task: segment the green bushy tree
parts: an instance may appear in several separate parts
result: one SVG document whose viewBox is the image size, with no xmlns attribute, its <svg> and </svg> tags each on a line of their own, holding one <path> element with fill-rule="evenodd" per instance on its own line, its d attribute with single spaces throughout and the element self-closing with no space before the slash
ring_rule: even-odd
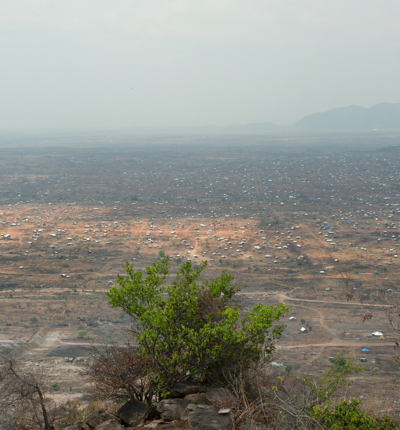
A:
<svg viewBox="0 0 400 430">
<path fill-rule="evenodd" d="M 258 304 L 245 313 L 240 310 L 235 295 L 237 290 L 232 284 L 232 276 L 223 271 L 218 277 L 210 281 L 199 279 L 207 263 L 202 264 L 195 270 L 189 262 L 182 264 L 171 284 L 166 284 L 169 273 L 169 260 L 165 259 L 147 267 L 145 276 L 128 263 L 123 266 L 127 276 L 118 275 L 116 282 L 119 287 L 113 287 L 107 294 L 111 306 L 120 308 L 136 320 L 137 328 L 134 332 L 136 342 L 139 346 L 140 353 L 154 361 L 155 369 L 152 377 L 160 391 L 165 393 L 175 382 L 188 378 L 203 382 L 211 378 L 214 382 L 222 377 L 221 369 L 227 366 L 232 368 L 236 365 L 242 368 L 267 357 L 275 350 L 274 343 L 281 335 L 284 326 L 277 323 L 289 309 L 281 304 L 275 306 Z"/>
</svg>

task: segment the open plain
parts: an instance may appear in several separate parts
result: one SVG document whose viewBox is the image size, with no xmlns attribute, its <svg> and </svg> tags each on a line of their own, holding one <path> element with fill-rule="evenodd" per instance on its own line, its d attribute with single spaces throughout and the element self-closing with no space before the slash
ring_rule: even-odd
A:
<svg viewBox="0 0 400 430">
<path fill-rule="evenodd" d="M 362 291 L 360 298 L 368 309 L 379 308 L 379 303 L 369 304 L 374 285 L 395 301 L 399 293 L 400 183 L 400 136 L 373 133 L 360 135 L 176 135 L 171 133 L 156 135 L 124 135 L 2 136 L 0 150 L 0 351 L 14 351 L 28 367 L 36 367 L 50 376 L 56 385 L 55 399 L 85 398 L 89 385 L 80 374 L 90 343 L 123 341 L 131 320 L 120 311 L 109 307 L 104 292 L 110 289 L 118 273 L 123 274 L 121 263 L 127 261 L 140 270 L 159 259 L 169 255 L 172 272 L 185 260 L 197 265 L 207 260 L 204 277 L 212 278 L 224 270 L 234 275 L 245 308 L 258 303 L 284 303 L 291 306 L 290 314 L 283 321 L 287 326 L 277 346 L 276 364 L 283 369 L 291 365 L 295 374 L 320 375 L 330 367 L 329 358 L 341 353 L 362 361 L 365 368 L 349 389 L 353 396 L 386 399 L 381 390 L 384 383 L 389 398 L 399 379 L 399 363 L 394 360 L 396 335 L 383 320 L 362 321 L 359 300 L 346 300 L 347 293 Z"/>
</svg>

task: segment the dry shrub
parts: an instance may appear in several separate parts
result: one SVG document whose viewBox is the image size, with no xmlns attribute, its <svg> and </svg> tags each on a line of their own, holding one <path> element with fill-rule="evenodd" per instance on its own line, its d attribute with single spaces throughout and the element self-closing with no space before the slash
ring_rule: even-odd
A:
<svg viewBox="0 0 400 430">
<path fill-rule="evenodd" d="M 98 400 L 120 402 L 131 399 L 131 398 L 142 401 L 150 405 L 155 393 L 155 386 L 150 376 L 154 369 L 154 363 L 148 358 L 139 353 L 137 348 L 128 342 L 121 346 L 114 344 L 103 344 L 101 347 L 92 345 L 90 349 L 92 358 L 86 367 L 84 373 L 89 376 L 92 386 L 92 398 Z"/>
<path fill-rule="evenodd" d="M 60 410 L 50 397 L 51 390 L 49 388 L 50 384 L 45 374 L 41 370 L 29 371 L 27 370 L 11 356 L 3 356 L 0 361 L 0 420 L 7 423 L 8 426 L 16 430 L 37 429 L 52 430 L 60 415 Z"/>
<path fill-rule="evenodd" d="M 379 416 L 388 416 L 392 419 L 396 420 L 400 420 L 400 406 L 397 401 L 393 401 L 399 398 L 399 387 L 397 382 L 384 381 L 386 382 L 380 382 L 379 385 L 374 384 L 373 388 L 366 396 L 362 403 L 362 410 L 371 414 Z"/>
<path fill-rule="evenodd" d="M 351 384 L 350 375 L 361 370 L 357 363 L 351 360 L 345 360 L 343 356 L 338 356 L 337 360 L 326 374 L 318 378 L 309 376 L 297 377 L 289 372 L 284 375 L 280 368 L 273 367 L 266 363 L 256 365 L 250 368 L 238 369 L 224 369 L 224 375 L 235 398 L 234 402 L 229 398 L 217 406 L 231 408 L 235 421 L 235 428 L 239 430 L 268 429 L 280 430 L 303 429 L 319 429 L 326 428 L 318 420 L 338 419 L 338 426 L 341 421 L 338 412 L 348 405 L 352 405 L 353 399 L 349 399 L 347 393 L 348 388 Z M 353 419 L 368 419 L 376 426 L 370 428 L 396 428 L 399 413 L 394 408 L 393 399 L 398 397 L 398 387 L 394 386 L 385 390 L 386 397 L 382 399 L 382 387 L 376 392 L 371 394 L 371 399 L 366 399 L 361 409 L 347 407 L 347 411 L 353 412 Z M 380 398 L 380 402 L 376 402 L 376 398 Z"/>
<path fill-rule="evenodd" d="M 327 404 L 328 400 L 335 401 L 344 396 L 348 382 L 348 374 L 334 373 L 327 373 L 327 379 L 315 379 L 311 377 L 295 377 L 290 373 L 283 376 L 281 371 L 265 362 L 244 370 L 236 369 L 224 369 L 226 379 L 229 383 L 229 387 L 235 397 L 236 402 L 220 406 L 231 408 L 235 418 L 235 428 L 248 430 L 255 429 L 271 429 L 278 430 L 301 429 L 318 429 L 322 427 L 314 417 L 313 408 Z"/>
<path fill-rule="evenodd" d="M 254 367 L 241 373 L 231 382 L 230 387 L 236 398 L 236 404 L 230 406 L 235 417 L 235 428 L 240 429 L 276 429 L 276 430 L 317 428 L 315 421 L 310 414 L 311 405 L 315 399 L 312 385 L 309 380 L 290 376 L 282 377 L 277 369 L 269 366 L 262 369 Z"/>
<path fill-rule="evenodd" d="M 58 428 L 64 428 L 76 424 L 80 422 L 84 422 L 88 417 L 90 415 L 98 409 L 103 408 L 115 414 L 120 405 L 118 403 L 111 401 L 104 401 L 97 399 L 92 399 L 91 402 L 85 405 L 79 400 L 68 401 L 65 405 L 62 406 L 63 412 L 62 418 L 58 421 Z"/>
</svg>

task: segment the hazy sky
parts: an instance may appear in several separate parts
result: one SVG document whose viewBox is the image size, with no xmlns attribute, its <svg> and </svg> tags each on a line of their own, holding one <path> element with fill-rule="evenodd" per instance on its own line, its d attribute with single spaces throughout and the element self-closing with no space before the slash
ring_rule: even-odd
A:
<svg viewBox="0 0 400 430">
<path fill-rule="evenodd" d="M 0 130 L 13 130 L 100 127 L 112 128 L 144 126 L 200 126 L 210 124 L 222 125 L 269 121 L 280 124 L 289 124 L 310 113 L 353 104 L 369 107 L 383 101 L 400 102 L 400 0 L 0 0 Z"/>
</svg>

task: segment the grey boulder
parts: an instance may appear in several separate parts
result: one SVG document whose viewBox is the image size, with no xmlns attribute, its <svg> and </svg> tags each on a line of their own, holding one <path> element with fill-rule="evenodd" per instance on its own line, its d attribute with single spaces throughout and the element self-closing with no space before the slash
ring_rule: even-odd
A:
<svg viewBox="0 0 400 430">
<path fill-rule="evenodd" d="M 235 401 L 235 397 L 234 396 L 228 389 L 220 387 L 221 388 L 213 388 L 208 390 L 206 394 L 206 399 L 208 400 L 215 405 L 215 403 L 219 407 L 228 407 L 232 405 Z"/>
<path fill-rule="evenodd" d="M 79 422 L 75 424 L 67 427 L 62 430 L 86 430 L 84 429 L 88 427 L 84 427 L 83 422 Z"/>
<path fill-rule="evenodd" d="M 95 427 L 95 430 L 123 430 L 124 428 L 119 422 L 114 419 L 112 419 L 102 423 Z"/>
<path fill-rule="evenodd" d="M 116 414 L 126 425 L 131 426 L 135 426 L 144 421 L 147 417 L 151 409 L 152 408 L 145 403 L 134 399 L 131 399 L 122 406 L 116 413 Z"/>
<path fill-rule="evenodd" d="M 211 404 L 207 399 L 206 397 L 206 393 L 197 393 L 193 394 L 189 394 L 184 397 L 185 400 L 189 400 L 194 403 L 199 403 L 208 405 Z"/>
<path fill-rule="evenodd" d="M 164 399 L 159 402 L 157 406 L 157 410 L 160 414 L 162 419 L 166 421 L 181 420 L 186 420 L 190 411 L 187 408 L 188 405 L 192 403 L 191 401 L 179 398 L 174 398 L 170 399 Z"/>
<path fill-rule="evenodd" d="M 182 398 L 190 394 L 202 393 L 206 392 L 206 388 L 201 386 L 194 382 L 188 381 L 183 381 L 176 383 L 171 389 L 171 391 L 169 397 L 172 398 Z"/>
<path fill-rule="evenodd" d="M 95 428 L 100 424 L 106 421 L 113 420 L 114 420 L 120 423 L 120 419 L 113 414 L 103 408 L 99 408 L 88 417 L 85 422 L 89 426 L 90 430 Z"/>
<path fill-rule="evenodd" d="M 228 414 L 218 414 L 217 410 L 209 408 L 197 408 L 188 415 L 188 423 L 191 429 L 192 430 L 233 430 L 233 425 L 232 420 Z"/>
</svg>

